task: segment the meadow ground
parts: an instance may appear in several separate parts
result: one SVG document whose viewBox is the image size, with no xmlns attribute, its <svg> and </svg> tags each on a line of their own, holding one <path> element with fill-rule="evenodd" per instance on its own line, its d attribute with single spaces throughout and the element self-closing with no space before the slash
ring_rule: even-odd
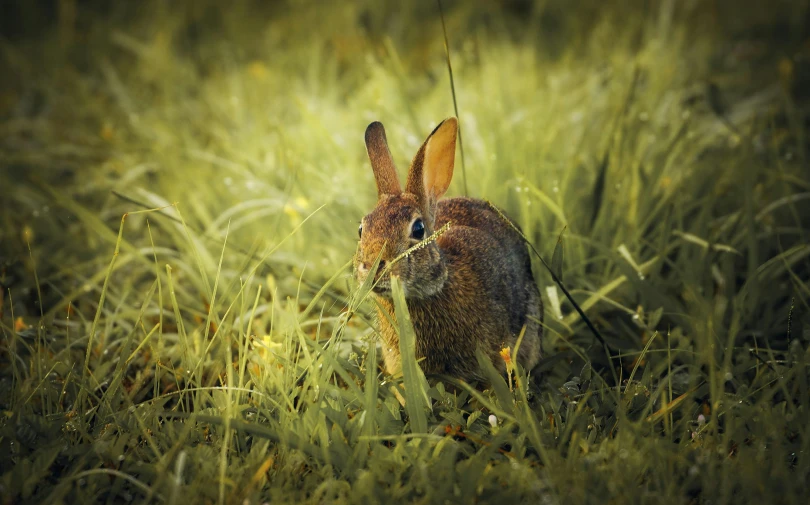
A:
<svg viewBox="0 0 810 505">
<path fill-rule="evenodd" d="M 393 391 L 404 382 L 380 369 L 373 305 L 350 276 L 358 223 L 377 197 L 362 138 L 367 123 L 381 119 L 401 170 L 436 123 L 455 113 L 437 4 L 431 1 L 377 2 L 135 2 L 123 5 L 91 0 L 8 4 L 0 27 L 0 332 L 0 503 L 736 503 L 806 503 L 810 469 L 810 143 L 810 8 L 806 2 L 516 0 L 477 4 L 448 1 L 444 6 L 464 145 L 450 193 L 484 197 L 508 211 L 605 340 L 598 341 L 538 259 L 534 271 L 546 305 L 544 359 L 528 378 L 520 368 L 512 381 L 492 371 L 488 389 L 407 374 L 404 408 Z M 403 342 L 414 337 L 404 324 Z"/>
</svg>

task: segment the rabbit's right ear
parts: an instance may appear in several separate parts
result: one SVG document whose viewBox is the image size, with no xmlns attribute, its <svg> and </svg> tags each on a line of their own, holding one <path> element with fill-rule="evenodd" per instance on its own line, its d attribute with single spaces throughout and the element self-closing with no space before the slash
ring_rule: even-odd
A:
<svg viewBox="0 0 810 505">
<path fill-rule="evenodd" d="M 376 182 L 378 191 L 378 198 L 382 198 L 383 195 L 396 195 L 401 193 L 401 189 L 396 170 L 388 145 L 383 125 L 379 122 L 375 121 L 368 126 L 365 133 L 365 140 L 367 151 L 369 157 Z"/>
</svg>

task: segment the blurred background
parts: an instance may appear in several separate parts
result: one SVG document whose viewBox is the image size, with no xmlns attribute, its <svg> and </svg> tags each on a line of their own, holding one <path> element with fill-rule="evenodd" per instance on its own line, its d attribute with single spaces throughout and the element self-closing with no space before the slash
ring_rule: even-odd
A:
<svg viewBox="0 0 810 505">
<path fill-rule="evenodd" d="M 139 208 L 111 192 L 116 191 L 153 207 L 176 203 L 188 224 L 221 241 L 230 222 L 230 241 L 248 250 L 276 243 L 316 209 L 325 206 L 273 255 L 273 261 L 328 276 L 352 254 L 356 223 L 374 202 L 374 188 L 361 140 L 365 125 L 374 120 L 384 121 L 401 172 L 434 124 L 454 113 L 438 6 L 434 1 L 332 3 L 309 1 L 248 2 L 110 2 L 87 0 L 21 2 L 3 1 L 0 112 L 2 120 L 2 251 L 6 268 L 29 256 L 26 243 L 30 243 L 46 279 L 69 266 L 74 276 L 90 277 L 112 251 L 94 226 L 115 230 L 124 212 Z M 644 215 L 661 195 L 649 183 L 671 180 L 677 198 L 699 200 L 702 189 L 678 186 L 696 157 L 710 157 L 717 149 L 706 145 L 745 122 L 804 128 L 802 114 L 762 117 L 787 101 L 804 104 L 808 93 L 807 2 L 790 1 L 757 2 L 703 1 L 603 1 L 505 0 L 478 4 L 444 1 L 446 28 L 454 66 L 459 111 L 464 137 L 465 173 L 458 172 L 450 193 L 470 195 L 491 199 L 515 215 L 546 254 L 562 228 L 595 239 L 644 235 Z M 133 217 L 127 237 L 143 239 L 143 216 Z M 767 134 L 789 136 L 798 132 L 784 127 Z M 793 142 L 794 156 L 806 152 L 804 144 Z M 593 232 L 599 210 L 607 214 Z M 708 178 L 721 193 L 723 181 Z M 738 180 L 729 166 L 730 185 Z M 78 211 L 92 214 L 92 225 Z"/>
<path fill-rule="evenodd" d="M 356 304 L 350 268 L 359 221 L 374 205 L 376 194 L 362 133 L 371 121 L 383 121 L 401 176 L 424 138 L 444 118 L 456 114 L 439 7 L 434 0 L 328 2 L 324 1 L 0 0 L 0 353 L 11 357 L 0 371 L 0 450 L 15 457 L 0 461 L 1 482 L 14 498 L 53 492 L 77 503 L 111 486 L 101 467 L 140 477 L 147 483 L 131 493 L 177 493 L 165 470 L 178 446 L 192 454 L 190 490 L 224 504 L 226 472 L 239 491 L 269 501 L 261 467 L 304 496 L 333 476 L 329 444 L 301 463 L 289 450 L 249 450 L 206 428 L 191 434 L 160 417 L 164 402 L 194 411 L 259 413 L 271 439 L 284 441 L 339 425 L 351 439 L 367 432 L 362 415 L 378 415 L 377 435 L 395 437 L 406 431 L 396 398 L 373 382 L 361 416 L 354 391 L 332 375 L 332 348 L 358 385 L 366 376 L 365 355 L 375 338 L 373 306 Z M 810 345 L 810 163 L 810 2 L 791 0 L 509 0 L 474 2 L 442 1 L 463 142 L 449 194 L 485 198 L 505 209 L 559 275 L 606 340 L 608 357 L 538 261 L 534 271 L 546 305 L 545 359 L 537 371 L 543 393 L 531 408 L 540 421 L 515 425 L 511 448 L 530 442 L 537 452 L 500 466 L 489 463 L 501 457 L 467 441 L 437 447 L 414 444 L 426 461 L 441 453 L 450 477 L 423 484 L 417 471 L 409 485 L 458 497 L 453 479 L 468 475 L 470 497 L 483 481 L 501 493 L 536 492 L 516 467 L 567 491 L 626 503 L 645 485 L 656 498 L 717 493 L 763 501 L 805 494 L 807 409 L 806 355 Z M 341 479 L 382 471 L 366 488 L 378 491 L 399 445 L 375 445 L 374 458 L 361 448 Z M 435 402 L 436 422 L 463 422 L 480 437 L 513 436 L 455 404 Z M 332 392 L 334 426 L 321 417 L 318 390 Z M 91 485 L 73 490 L 50 478 L 71 473 Z M 231 361 L 241 374 L 228 394 L 205 389 L 233 380 Z M 513 487 L 479 477 L 492 469 Z M 662 413 L 654 428 L 642 421 L 653 412 Z"/>
</svg>

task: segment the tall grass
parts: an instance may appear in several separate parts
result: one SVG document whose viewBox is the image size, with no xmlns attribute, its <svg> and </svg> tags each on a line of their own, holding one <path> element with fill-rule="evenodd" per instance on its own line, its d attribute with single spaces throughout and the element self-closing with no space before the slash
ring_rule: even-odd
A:
<svg viewBox="0 0 810 505">
<path fill-rule="evenodd" d="M 383 374 L 370 286 L 356 286 L 350 270 L 358 220 L 374 205 L 374 185 L 361 137 L 368 122 L 382 120 L 401 171 L 432 127 L 453 112 L 438 7 L 429 1 L 400 4 L 291 2 L 282 4 L 196 2 L 186 5 L 156 2 L 91 11 L 78 2 L 74 25 L 65 20 L 0 44 L 7 79 L 0 96 L 0 261 L 2 352 L 0 438 L 0 495 L 5 503 L 167 502 L 220 503 L 536 502 L 549 503 L 803 503 L 810 470 L 808 178 L 803 33 L 809 7 L 798 3 L 747 6 L 692 2 L 506 2 L 499 7 L 445 3 L 470 194 L 504 207 L 555 270 L 606 341 L 602 347 L 538 261 L 534 270 L 546 304 L 544 360 L 533 372 L 517 368 L 513 382 L 481 359 L 492 386 L 485 389 L 447 378 L 426 382 L 411 352 L 414 335 L 395 287 L 405 376 Z M 449 192 L 464 192 L 459 176 Z"/>
</svg>

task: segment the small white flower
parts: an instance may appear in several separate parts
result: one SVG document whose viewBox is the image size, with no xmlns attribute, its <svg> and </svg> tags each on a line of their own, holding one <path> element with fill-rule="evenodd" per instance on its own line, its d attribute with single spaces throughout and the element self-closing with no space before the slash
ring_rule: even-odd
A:
<svg viewBox="0 0 810 505">
<path fill-rule="evenodd" d="M 497 417 L 493 414 L 490 414 L 488 418 L 489 423 L 492 427 L 496 427 L 498 425 L 498 421 Z"/>
</svg>

